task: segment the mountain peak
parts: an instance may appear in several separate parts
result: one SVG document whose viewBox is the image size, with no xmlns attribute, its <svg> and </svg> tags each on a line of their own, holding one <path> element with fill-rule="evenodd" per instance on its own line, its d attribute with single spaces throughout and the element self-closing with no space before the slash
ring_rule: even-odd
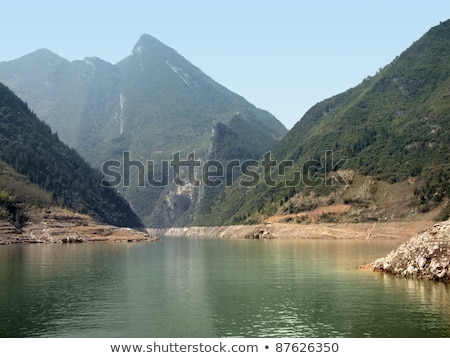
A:
<svg viewBox="0 0 450 358">
<path fill-rule="evenodd" d="M 45 48 L 41 48 L 29 54 L 22 56 L 22 58 L 31 58 L 34 60 L 44 60 L 51 61 L 68 62 L 67 60 L 53 52 Z"/>
<path fill-rule="evenodd" d="M 286 131 L 283 125 L 267 112 L 259 110 L 240 96 L 230 91 L 210 78 L 181 55 L 152 36 L 145 34 L 139 38 L 131 54 L 115 65 L 108 65 L 95 58 L 89 57 L 56 67 L 49 66 L 46 60 L 30 61 L 14 66 L 0 63 L 0 79 L 15 89 L 30 105 L 68 144 L 84 153 L 94 165 L 99 166 L 111 159 L 121 159 L 124 152 L 131 152 L 133 157 L 159 161 L 171 158 L 171 153 L 187 153 L 198 152 L 205 160 L 256 159 L 269 150 Z M 167 227 L 176 222 L 188 224 L 200 210 L 207 212 L 215 197 L 222 190 L 214 187 L 206 194 L 194 190 L 178 195 L 177 187 L 168 182 L 165 190 L 147 180 L 145 188 L 134 185 L 134 173 L 128 186 L 118 187 L 149 226 Z M 221 137 L 217 140 L 211 136 L 211 130 L 217 122 L 223 123 Z M 155 178 L 165 178 L 164 173 L 155 167 Z M 238 111 L 243 117 L 232 118 Z M 167 201 L 169 206 L 159 204 Z"/>
<path fill-rule="evenodd" d="M 171 51 L 175 52 L 174 50 L 164 44 L 153 36 L 146 34 L 141 35 L 141 36 L 136 44 L 133 49 L 132 53 L 135 54 L 141 54 L 145 51 L 153 52 L 160 51 Z"/>
</svg>

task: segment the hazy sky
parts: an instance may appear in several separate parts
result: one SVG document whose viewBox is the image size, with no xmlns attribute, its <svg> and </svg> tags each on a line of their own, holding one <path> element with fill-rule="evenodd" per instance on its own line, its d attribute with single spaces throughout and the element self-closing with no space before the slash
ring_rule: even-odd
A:
<svg viewBox="0 0 450 358">
<path fill-rule="evenodd" d="M 304 1 L 300 0 L 250 1 L 240 0 L 212 1 L 151 0 L 101 1 L 90 0 L 52 1 L 48 0 L 30 1 L 17 0 L 1 4 L 0 17 L 1 61 L 14 59 L 40 48 L 47 48 L 69 60 L 82 59 L 87 56 L 96 56 L 115 64 L 129 54 L 142 33 L 150 34 L 174 49 L 212 78 L 257 106 L 271 112 L 289 128 L 315 103 L 354 86 L 389 63 L 429 29 L 450 17 L 450 0 L 410 1 L 379 0 L 371 2 L 351 0 L 329 1 L 318 0 Z"/>
</svg>

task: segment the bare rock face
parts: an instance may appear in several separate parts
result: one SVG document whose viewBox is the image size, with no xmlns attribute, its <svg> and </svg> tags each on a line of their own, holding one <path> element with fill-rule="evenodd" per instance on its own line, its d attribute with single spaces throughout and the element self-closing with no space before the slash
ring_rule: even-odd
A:
<svg viewBox="0 0 450 358">
<path fill-rule="evenodd" d="M 7 238 L 14 241 L 20 239 L 21 237 L 21 231 L 15 227 L 15 226 L 8 222 L 4 221 L 0 222 L 0 242 L 1 244 L 3 238 Z"/>
<path fill-rule="evenodd" d="M 390 253 L 384 258 L 376 260 L 372 265 L 375 271 L 387 272 L 407 277 L 412 277 L 425 278 L 437 281 L 450 281 L 450 221 L 445 221 L 434 225 L 433 227 L 415 236 L 409 241 L 403 244 L 398 248 Z"/>
<path fill-rule="evenodd" d="M 245 235 L 245 239 L 273 239 L 273 235 L 272 235 L 267 227 L 257 227 L 255 230 Z"/>
</svg>

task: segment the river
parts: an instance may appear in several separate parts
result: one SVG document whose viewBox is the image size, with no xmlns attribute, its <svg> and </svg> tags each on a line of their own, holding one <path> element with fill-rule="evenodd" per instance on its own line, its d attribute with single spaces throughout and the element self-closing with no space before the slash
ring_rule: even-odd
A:
<svg viewBox="0 0 450 358">
<path fill-rule="evenodd" d="M 400 244 L 396 241 L 344 240 L 258 240 L 179 238 L 164 238 L 160 243 L 114 243 L 15 245 L 0 247 L 0 337 L 255 337 L 450 337 L 450 285 L 446 284 L 394 277 L 386 274 L 360 270 L 359 266 L 385 255 Z"/>
</svg>

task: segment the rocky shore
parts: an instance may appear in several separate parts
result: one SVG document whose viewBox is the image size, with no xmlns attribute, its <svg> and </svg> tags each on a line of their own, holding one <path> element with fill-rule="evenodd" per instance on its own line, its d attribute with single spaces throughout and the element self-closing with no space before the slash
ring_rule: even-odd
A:
<svg viewBox="0 0 450 358">
<path fill-rule="evenodd" d="M 27 222 L 24 226 L 19 229 L 6 221 L 0 221 L 0 245 L 27 243 L 73 243 L 96 242 L 147 242 L 159 241 L 159 239 L 149 233 L 127 228 L 122 228 L 97 223 L 87 216 L 63 210 L 47 211 L 39 216 L 39 220 Z"/>
<path fill-rule="evenodd" d="M 149 229 L 149 233 L 158 236 L 194 237 L 213 238 L 256 239 L 351 239 L 382 240 L 395 239 L 406 240 L 433 224 L 432 221 L 422 220 L 424 221 L 404 222 L 360 223 L 318 224 L 270 223 L 255 225 L 242 225 L 207 227 L 190 227 L 159 229 Z"/>
<path fill-rule="evenodd" d="M 419 234 L 390 253 L 384 258 L 379 259 L 370 265 L 375 271 L 386 272 L 405 277 L 410 277 L 425 278 L 430 280 L 450 282 L 450 221 L 444 221 L 436 224 L 430 228 Z"/>
</svg>

